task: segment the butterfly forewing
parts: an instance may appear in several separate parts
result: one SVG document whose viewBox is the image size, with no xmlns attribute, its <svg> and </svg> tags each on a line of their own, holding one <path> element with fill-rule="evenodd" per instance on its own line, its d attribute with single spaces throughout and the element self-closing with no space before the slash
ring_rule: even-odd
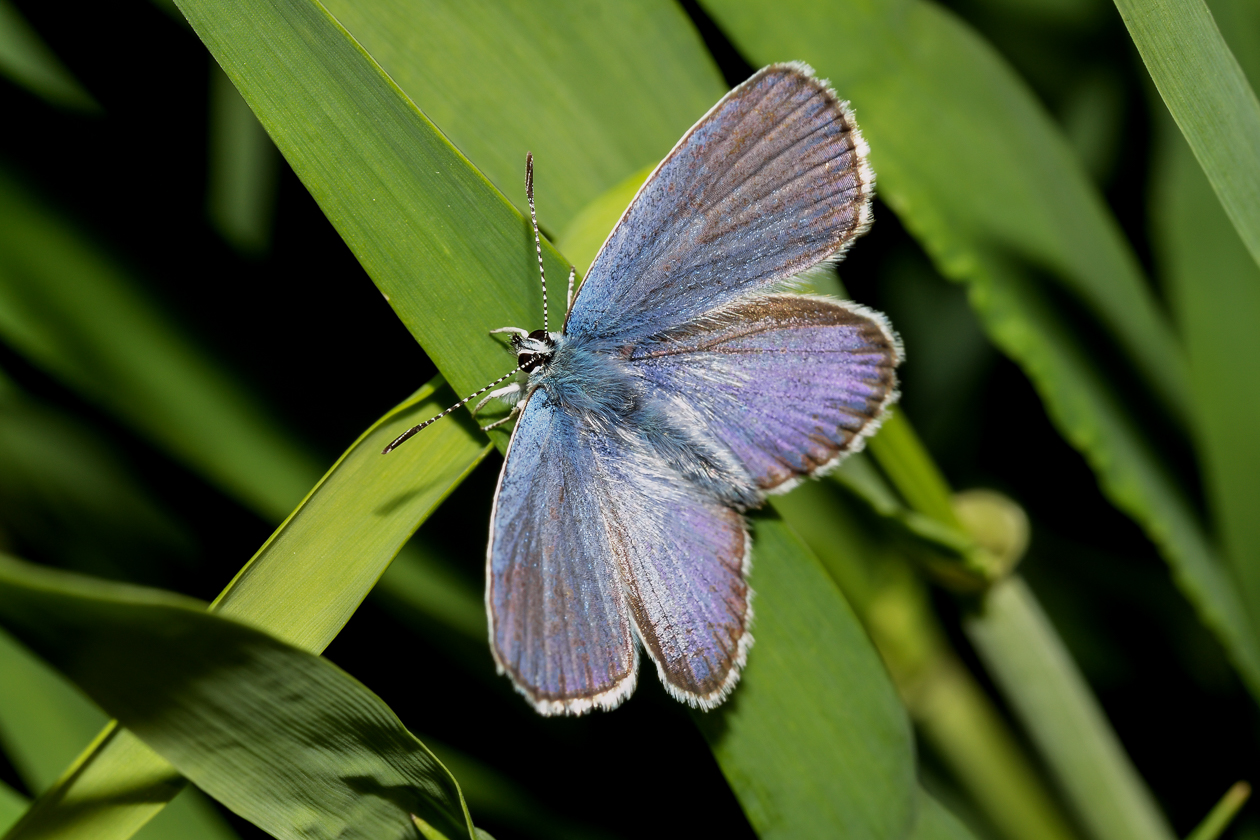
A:
<svg viewBox="0 0 1260 840">
<path fill-rule="evenodd" d="M 827 86 L 796 65 L 776 65 L 766 68 L 728 94 L 681 141 L 646 182 L 594 260 L 568 319 L 565 332 L 579 339 L 635 340 L 681 324 L 740 295 L 781 282 L 838 252 L 869 224 L 873 177 L 865 162 L 865 146 L 847 109 Z"/>
<path fill-rule="evenodd" d="M 540 712 L 577 714 L 594 707 L 613 708 L 632 692 L 638 664 L 627 603 L 606 525 L 605 495 L 596 492 L 604 480 L 596 472 L 588 440 L 579 419 L 552 404 L 544 392 L 536 392 L 528 401 L 518 421 L 500 477 L 495 500 L 487 562 L 487 602 L 492 650 L 498 665 Z"/>
</svg>

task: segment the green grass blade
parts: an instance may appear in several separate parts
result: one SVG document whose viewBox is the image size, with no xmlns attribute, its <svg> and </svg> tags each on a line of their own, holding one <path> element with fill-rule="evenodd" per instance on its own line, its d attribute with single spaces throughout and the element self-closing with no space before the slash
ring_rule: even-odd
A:
<svg viewBox="0 0 1260 840">
<path fill-rule="evenodd" d="M 1079 671 L 1021 579 L 1014 576 L 989 590 L 980 615 L 964 622 L 970 639 L 1049 765 L 1093 836 L 1105 840 L 1150 840 L 1175 837 L 1133 767 Z"/>
<path fill-rule="evenodd" d="M 463 416 L 434 426 L 429 433 L 386 457 L 379 454 L 384 445 L 408 427 L 437 413 L 454 399 L 450 390 L 429 384 L 384 417 L 355 443 L 223 592 L 214 606 L 228 615 L 258 626 L 290 643 L 318 653 L 337 634 L 408 537 L 489 450 L 483 435 Z M 111 727 L 34 807 L 32 819 L 10 838 L 126 838 L 158 813 L 183 784 L 178 772 L 127 731 Z M 77 804 L 86 801 L 93 805 L 86 810 Z"/>
<path fill-rule="evenodd" d="M 1241 781 L 1235 783 L 1223 796 L 1199 825 L 1187 838 L 1187 840 L 1216 840 L 1225 830 L 1251 796 L 1251 786 L 1246 782 Z"/>
<path fill-rule="evenodd" d="M 1041 267 L 1086 305 L 1109 331 L 1156 394 L 1179 420 L 1188 420 L 1189 393 L 1185 364 L 1174 336 L 1145 283 L 1137 261 L 1114 219 L 1047 115 L 1020 80 L 987 43 L 940 6 L 920 0 L 870 4 L 840 0 L 813 4 L 804 0 L 770 8 L 752 0 L 707 0 L 703 5 L 750 60 L 759 63 L 795 59 L 809 61 L 853 106 L 870 147 L 880 193 L 949 278 L 970 280 L 983 251 L 994 247 Z"/>
<path fill-rule="evenodd" d="M 364 433 L 214 602 L 212 608 L 257 625 L 291 643 L 318 653 L 332 640 L 410 536 L 490 450 L 484 436 L 470 419 L 457 417 L 427 429 L 426 434 L 386 456 L 379 455 L 385 445 L 403 431 L 437 413 L 452 402 L 453 392 L 431 382 Z"/>
<path fill-rule="evenodd" d="M 682 134 L 726 91 L 719 72 L 680 6 L 663 0 L 594 6 L 573 0 L 541 4 L 527 0 L 424 0 L 410 3 L 333 0 L 324 5 L 454 144 L 519 208 L 527 211 L 522 187 L 524 154 L 531 149 L 535 156 L 537 205 L 544 228 L 563 229 L 580 209 L 639 168 L 660 161 Z"/>
<path fill-rule="evenodd" d="M 475 837 L 457 782 L 428 749 L 413 737 L 379 697 L 328 661 L 245 624 L 227 620 L 205 611 L 203 603 L 162 591 L 100 581 L 0 558 L 0 622 L 141 736 L 203 790 L 281 840 L 304 838 L 316 827 L 326 836 L 372 840 L 410 835 L 410 814 L 418 815 L 449 838 Z"/>
<path fill-rule="evenodd" d="M 1260 264 L 1260 104 L 1238 60 L 1234 57 L 1204 0 L 1185 0 L 1175 3 L 1146 2 L 1142 0 L 1115 0 L 1118 10 L 1159 92 L 1211 184 L 1225 212 L 1255 263 Z"/>
<path fill-rule="evenodd" d="M 269 249 L 276 194 L 280 175 L 278 154 L 273 144 L 235 88 L 217 66 L 211 63 L 210 78 L 209 153 L 207 211 L 212 224 L 232 247 L 248 258 L 259 256 Z"/>
<path fill-rule="evenodd" d="M 0 0 L 0 74 L 54 105 L 69 109 L 93 113 L 100 112 L 99 105 L 58 58 L 9 0 Z"/>
<path fill-rule="evenodd" d="M 813 554 L 783 522 L 770 516 L 755 519 L 751 585 L 755 592 L 755 644 L 735 695 L 715 711 L 693 715 L 760 838 L 835 837 L 903 837 L 912 825 L 916 786 L 909 723 L 881 662 L 841 593 Z"/>
<path fill-rule="evenodd" d="M 10 347 L 111 412 L 238 499 L 275 521 L 287 514 L 318 477 L 319 467 L 251 395 L 246 392 L 204 352 L 190 343 L 173 323 L 146 298 L 133 278 L 81 232 L 19 185 L 8 171 L 0 170 L 0 336 Z"/>
<path fill-rule="evenodd" d="M 1254 623 L 1260 616 L 1260 520 L 1255 515 L 1255 500 L 1260 497 L 1260 442 L 1254 431 L 1260 424 L 1260 330 L 1260 270 L 1235 231 L 1203 171 L 1171 119 L 1165 117 L 1156 125 L 1156 158 L 1151 170 L 1153 243 L 1163 279 L 1187 349 L 1199 411 L 1193 434 L 1209 510 L 1226 558 L 1230 561 Z M 1260 33 L 1260 10 L 1254 4 L 1224 0 L 1214 4 L 1214 11 L 1250 78 L 1260 80 L 1260 46 L 1254 33 Z"/>
</svg>

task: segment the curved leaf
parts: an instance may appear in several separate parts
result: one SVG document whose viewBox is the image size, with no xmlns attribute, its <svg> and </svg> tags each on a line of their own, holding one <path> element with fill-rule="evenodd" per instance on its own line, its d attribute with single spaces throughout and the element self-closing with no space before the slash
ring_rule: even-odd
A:
<svg viewBox="0 0 1260 840">
<path fill-rule="evenodd" d="M 453 400 L 450 390 L 430 383 L 363 434 L 217 599 L 213 607 L 307 650 L 321 651 L 343 626 L 408 537 L 490 449 L 479 431 L 464 417 L 432 427 L 429 433 L 387 457 L 379 455 L 385 444 L 411 425 L 440 411 Z M 94 742 L 54 788 L 40 798 L 11 840 L 44 837 L 127 838 L 162 809 L 183 785 L 178 772 L 126 730 L 111 726 Z"/>
<path fill-rule="evenodd" d="M 63 769 L 107 721 L 107 717 L 59 674 L 31 654 L 5 632 L 0 631 L 0 672 L 5 678 L 0 681 L 0 744 L 31 790 L 42 791 L 54 783 Z M 196 789 L 186 788 L 172 801 L 171 805 L 137 834 L 138 840 L 228 840 L 237 836 L 214 807 Z M 16 822 L 20 812 L 7 824 L 0 815 L 1 831 Z"/>
<path fill-rule="evenodd" d="M 381 699 L 330 662 L 248 626 L 208 613 L 201 602 L 157 590 L 112 583 L 49 570 L 0 557 L 0 623 L 58 668 L 205 791 L 242 816 L 282 840 L 321 837 L 372 840 L 413 837 L 412 813 L 450 838 L 475 836 L 456 781 L 428 749 L 411 735 Z"/>
</svg>

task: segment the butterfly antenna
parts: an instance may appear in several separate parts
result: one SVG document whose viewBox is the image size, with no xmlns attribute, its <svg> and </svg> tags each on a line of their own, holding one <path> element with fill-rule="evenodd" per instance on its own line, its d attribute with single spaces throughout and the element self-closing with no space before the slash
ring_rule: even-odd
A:
<svg viewBox="0 0 1260 840">
<path fill-rule="evenodd" d="M 382 450 L 382 454 L 388 454 L 417 433 L 461 407 L 473 399 L 522 370 L 521 365 L 516 368 L 428 420 L 409 429 L 400 435 Z"/>
<path fill-rule="evenodd" d="M 543 259 L 540 236 L 536 216 L 533 186 L 533 162 L 532 151 L 527 153 L 526 190 L 538 259 L 542 289 L 544 316 L 544 331 L 549 332 L 548 317 L 547 292 Z"/>
</svg>

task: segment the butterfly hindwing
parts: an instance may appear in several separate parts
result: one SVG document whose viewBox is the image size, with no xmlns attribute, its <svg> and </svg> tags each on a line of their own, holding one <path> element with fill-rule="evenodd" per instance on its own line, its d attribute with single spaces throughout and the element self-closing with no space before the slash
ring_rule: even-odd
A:
<svg viewBox="0 0 1260 840">
<path fill-rule="evenodd" d="M 620 437 L 601 441 L 594 451 L 608 496 L 604 514 L 611 533 L 610 545 L 616 557 L 638 635 L 671 695 L 692 705 L 710 709 L 720 703 L 735 684 L 752 640 L 749 631 L 751 593 L 746 582 L 750 543 L 743 516 L 675 472 L 642 438 Z"/>
<path fill-rule="evenodd" d="M 670 402 L 670 413 L 729 447 L 764 491 L 788 486 L 794 478 L 813 473 L 853 449 L 876 428 L 886 406 L 896 397 L 894 369 L 901 359 L 900 344 L 882 316 L 851 303 L 794 295 L 766 295 L 740 301 L 635 345 L 629 353 L 628 366 L 647 382 L 656 398 Z"/>
<path fill-rule="evenodd" d="M 840 251 L 869 225 L 873 176 L 865 162 L 866 147 L 849 112 L 830 89 L 800 65 L 772 65 L 733 90 L 688 132 L 643 186 L 596 257 L 574 303 L 564 331 L 575 339 L 637 340 L 682 323 L 739 296 L 786 279 Z"/>
</svg>

